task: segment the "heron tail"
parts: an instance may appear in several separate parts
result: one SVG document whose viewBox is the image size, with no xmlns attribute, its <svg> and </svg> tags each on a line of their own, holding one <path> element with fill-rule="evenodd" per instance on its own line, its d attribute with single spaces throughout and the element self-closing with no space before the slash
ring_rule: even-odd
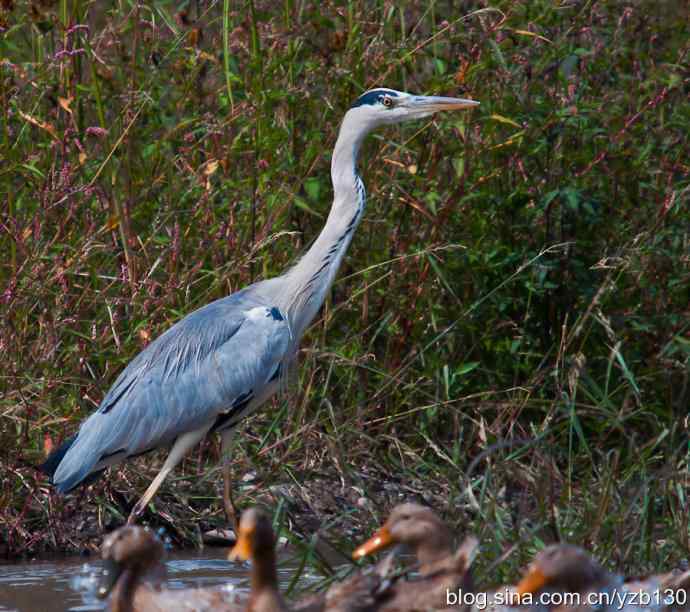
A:
<svg viewBox="0 0 690 612">
<path fill-rule="evenodd" d="M 50 453 L 45 462 L 38 466 L 38 469 L 49 477 L 52 483 L 55 473 L 63 458 L 76 440 L 76 435 L 66 440 L 56 449 Z"/>
<path fill-rule="evenodd" d="M 77 438 L 76 435 L 68 439 L 49 455 L 45 462 L 37 467 L 39 470 L 48 476 L 59 493 L 67 493 L 80 485 L 88 485 L 99 479 L 103 473 L 105 469 L 99 469 L 93 472 L 88 469 L 79 470 L 75 473 L 71 473 L 63 480 L 56 482 L 55 475 L 59 468 L 63 459 L 74 444 Z"/>
</svg>

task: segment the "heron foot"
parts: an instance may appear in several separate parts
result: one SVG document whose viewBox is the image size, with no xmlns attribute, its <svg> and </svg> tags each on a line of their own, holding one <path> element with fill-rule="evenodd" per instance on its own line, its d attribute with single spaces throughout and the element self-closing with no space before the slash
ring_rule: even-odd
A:
<svg viewBox="0 0 690 612">
<path fill-rule="evenodd" d="M 131 511 L 127 520 L 127 525 L 131 525 L 135 524 L 140 515 L 144 512 L 146 506 L 146 502 L 142 504 L 142 500 L 139 500 Z"/>
<path fill-rule="evenodd" d="M 239 532 L 239 513 L 233 499 L 231 487 L 230 468 L 228 464 L 225 464 L 223 470 L 224 483 L 223 494 L 223 503 L 226 520 L 230 523 L 235 534 L 237 536 Z"/>
</svg>

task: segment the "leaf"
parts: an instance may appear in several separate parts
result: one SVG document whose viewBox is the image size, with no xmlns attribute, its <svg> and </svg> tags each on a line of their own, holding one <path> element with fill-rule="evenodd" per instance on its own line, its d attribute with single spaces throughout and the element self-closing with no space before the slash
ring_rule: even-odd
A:
<svg viewBox="0 0 690 612">
<path fill-rule="evenodd" d="M 105 229 L 109 231 L 113 231 L 114 230 L 118 227 L 119 223 L 119 216 L 117 215 L 112 215 L 107 221 L 105 225 Z"/>
<path fill-rule="evenodd" d="M 492 146 L 491 149 L 496 149 L 508 146 L 515 144 L 521 144 L 522 138 L 527 130 L 521 130 L 511 136 L 505 141 L 496 145 Z"/>
<path fill-rule="evenodd" d="M 461 376 L 466 374 L 472 371 L 477 368 L 480 364 L 480 362 L 466 362 L 458 367 L 455 371 L 455 376 Z"/>
<path fill-rule="evenodd" d="M 217 171 L 219 165 L 219 161 L 214 159 L 207 162 L 204 167 L 203 172 L 204 176 L 210 176 Z"/>
<path fill-rule="evenodd" d="M 295 196 L 294 199 L 295 205 L 304 210 L 310 214 L 315 216 L 323 220 L 323 216 L 314 210 L 308 205 L 304 199 L 299 197 L 300 196 Z"/>
<path fill-rule="evenodd" d="M 54 444 L 51 437 L 49 433 L 46 432 L 44 435 L 43 446 L 44 452 L 44 456 L 47 457 L 50 455 L 54 448 Z"/>
<path fill-rule="evenodd" d="M 671 344 L 675 344 L 674 351 L 672 352 L 683 352 L 690 356 L 690 340 L 687 339 L 680 336 L 675 336 L 672 340 Z"/>
<path fill-rule="evenodd" d="M 27 163 L 23 163 L 19 165 L 26 169 L 35 174 L 41 178 L 45 178 L 45 177 L 44 173 L 39 170 L 39 169 L 32 165 Z"/>
<path fill-rule="evenodd" d="M 570 54 L 562 61 L 559 67 L 559 71 L 562 77 L 567 80 L 574 72 L 578 69 L 580 61 L 579 57 L 575 54 Z"/>
<path fill-rule="evenodd" d="M 508 124 L 521 130 L 522 126 L 513 120 L 507 117 L 497 114 L 491 114 L 490 118 L 501 123 Z"/>
<path fill-rule="evenodd" d="M 495 58 L 498 63 L 504 71 L 508 72 L 508 66 L 504 56 L 497 42 L 491 37 L 488 42 L 490 47 L 493 52 Z"/>
<path fill-rule="evenodd" d="M 59 140 L 57 133 L 57 131 L 54 126 L 48 123 L 35 118 L 25 113 L 20 110 L 17 111 L 24 120 L 48 132 L 55 140 Z"/>
<path fill-rule="evenodd" d="M 579 192 L 575 189 L 570 188 L 566 188 L 561 191 L 561 195 L 565 197 L 565 201 L 566 207 L 574 212 L 578 212 L 579 208 L 580 198 Z"/>
<path fill-rule="evenodd" d="M 553 44 L 551 40 L 543 36 L 533 32 L 527 30 L 519 29 L 512 29 L 513 32 L 520 35 L 527 36 L 539 39 L 550 44 Z"/>
<path fill-rule="evenodd" d="M 637 384 L 633 373 L 628 367 L 626 362 L 621 353 L 619 349 L 619 344 L 613 347 L 613 352 L 615 357 L 621 368 L 624 377 L 628 382 L 632 388 L 636 396 L 639 398 L 640 390 Z"/>
<path fill-rule="evenodd" d="M 544 196 L 540 204 L 541 208 L 546 209 L 556 197 L 560 195 L 560 190 L 556 189 L 551 191 Z"/>
<path fill-rule="evenodd" d="M 470 65 L 469 61 L 460 59 L 460 67 L 457 71 L 455 75 L 455 81 L 458 85 L 462 85 L 465 81 Z"/>
<path fill-rule="evenodd" d="M 304 184 L 305 190 L 310 200 L 314 201 L 318 201 L 321 190 L 321 183 L 320 179 L 311 177 L 307 179 Z"/>
<path fill-rule="evenodd" d="M 70 106 L 75 97 L 71 96 L 67 98 L 59 97 L 58 98 L 58 102 L 59 104 L 64 110 L 70 114 L 72 114 L 72 110 L 71 110 Z"/>
</svg>

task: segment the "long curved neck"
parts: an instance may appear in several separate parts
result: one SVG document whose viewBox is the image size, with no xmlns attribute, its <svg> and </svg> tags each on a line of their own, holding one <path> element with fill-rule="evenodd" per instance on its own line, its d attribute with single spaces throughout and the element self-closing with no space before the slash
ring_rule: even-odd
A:
<svg viewBox="0 0 690 612">
<path fill-rule="evenodd" d="M 298 262 L 286 275 L 289 291 L 287 309 L 294 336 L 297 341 L 321 307 L 363 214 L 366 196 L 363 184 L 356 171 L 356 160 L 360 145 L 369 130 L 356 122 L 354 116 L 348 113 L 343 120 L 332 157 L 331 174 L 334 192 L 334 200 L 325 225 L 315 242 Z"/>
<path fill-rule="evenodd" d="M 280 612 L 287 609 L 280 593 L 277 576 L 275 550 L 271 541 L 271 546 L 263 550 L 260 557 L 254 556 L 251 577 L 251 594 L 248 607 L 248 612 Z"/>
<path fill-rule="evenodd" d="M 136 570 L 126 568 L 122 573 L 112 592 L 110 600 L 110 608 L 112 612 L 133 612 L 133 602 L 135 591 L 139 582 Z"/>
</svg>

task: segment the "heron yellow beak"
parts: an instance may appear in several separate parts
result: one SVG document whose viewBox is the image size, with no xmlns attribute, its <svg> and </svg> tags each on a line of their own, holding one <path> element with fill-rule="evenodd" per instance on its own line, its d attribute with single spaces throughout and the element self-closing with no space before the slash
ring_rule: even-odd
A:
<svg viewBox="0 0 690 612">
<path fill-rule="evenodd" d="M 239 561 L 246 561 L 250 559 L 252 554 L 252 549 L 253 529 L 240 529 L 239 531 L 237 540 L 234 546 L 228 554 L 228 560 L 236 562 Z"/>
<path fill-rule="evenodd" d="M 430 114 L 441 111 L 464 109 L 474 107 L 480 104 L 478 101 L 467 99 L 437 96 L 412 96 L 407 100 L 405 100 L 401 103 L 416 113 Z"/>
<path fill-rule="evenodd" d="M 537 567 L 534 567 L 529 569 L 527 573 L 516 587 L 517 596 L 521 597 L 527 594 L 533 594 L 541 589 L 547 584 L 548 580 L 547 576 Z"/>
<path fill-rule="evenodd" d="M 385 549 L 394 544 L 393 539 L 387 526 L 384 525 L 368 540 L 354 551 L 352 555 L 353 559 L 357 560 L 369 555 Z"/>
</svg>

